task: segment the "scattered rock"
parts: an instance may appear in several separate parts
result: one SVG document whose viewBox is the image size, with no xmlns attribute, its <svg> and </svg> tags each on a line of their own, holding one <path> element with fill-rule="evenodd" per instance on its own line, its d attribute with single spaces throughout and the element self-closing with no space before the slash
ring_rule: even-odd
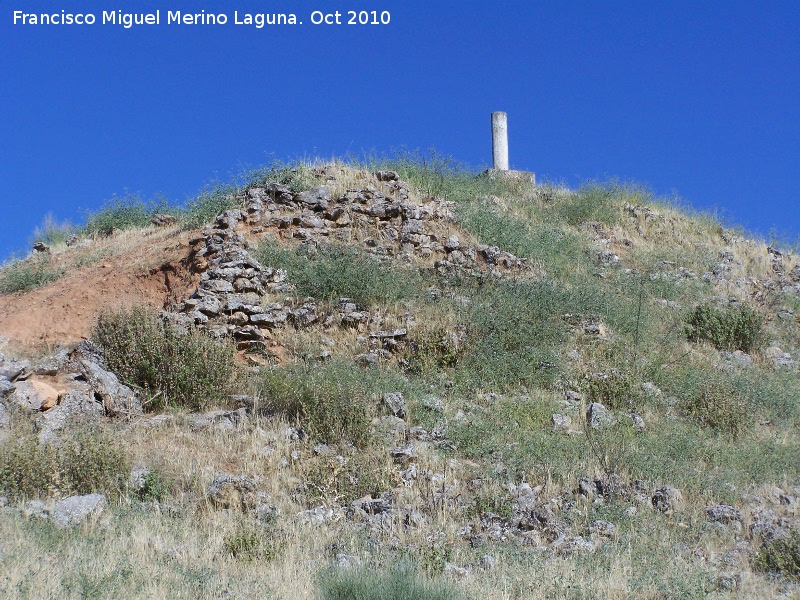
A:
<svg viewBox="0 0 800 600">
<path fill-rule="evenodd" d="M 96 519 L 103 511 L 107 504 L 105 496 L 101 494 L 91 494 L 82 496 L 73 496 L 57 502 L 53 506 L 51 513 L 53 522 L 57 528 L 65 528 L 81 524 L 90 519 Z"/>
<path fill-rule="evenodd" d="M 596 430 L 602 430 L 612 427 L 616 424 L 616 420 L 603 404 L 595 402 L 589 404 L 587 411 L 587 420 L 590 427 Z"/>
<path fill-rule="evenodd" d="M 345 569 L 361 565 L 361 559 L 357 556 L 344 553 L 337 553 L 334 558 L 334 563 L 336 567 Z"/>
<path fill-rule="evenodd" d="M 459 566 L 449 562 L 446 562 L 443 568 L 444 575 L 459 579 L 466 577 L 469 573 L 469 569 L 464 567 Z"/>
<path fill-rule="evenodd" d="M 89 360 L 81 359 L 82 372 L 97 397 L 101 400 L 106 413 L 110 416 L 128 416 L 142 413 L 141 404 L 131 388 L 119 382 L 115 374 L 105 370 L 97 364 Z"/>
<path fill-rule="evenodd" d="M 721 523 L 727 524 L 732 522 L 741 520 L 741 515 L 739 511 L 730 505 L 719 504 L 711 506 L 706 509 L 706 516 L 708 520 Z"/>
<path fill-rule="evenodd" d="M 571 420 L 569 416 L 561 414 L 554 414 L 550 417 L 555 431 L 566 431 L 570 429 Z"/>
<path fill-rule="evenodd" d="M 406 414 L 406 402 L 401 392 L 390 392 L 383 394 L 382 398 L 384 405 L 386 405 L 394 416 L 401 418 L 405 418 Z"/>
<path fill-rule="evenodd" d="M 666 486 L 656 490 L 652 497 L 652 506 L 664 514 L 672 514 L 683 510 L 685 505 L 681 491 L 674 487 L 670 486 Z"/>
<path fill-rule="evenodd" d="M 190 427 L 194 430 L 200 430 L 212 428 L 218 430 L 226 430 L 231 431 L 235 430 L 237 425 L 243 422 L 247 421 L 247 408 L 241 408 L 233 411 L 215 410 L 206 412 L 198 415 L 190 420 Z"/>
<path fill-rule="evenodd" d="M 588 527 L 590 535 L 593 536 L 608 538 L 616 538 L 618 534 L 618 529 L 616 525 L 606 520 L 594 520 Z"/>
<path fill-rule="evenodd" d="M 177 218 L 176 216 L 158 213 L 155 213 L 151 219 L 151 224 L 152 224 L 158 227 L 162 227 L 175 225 L 177 222 Z"/>
<path fill-rule="evenodd" d="M 255 480 L 242 475 L 238 476 L 227 473 L 219 473 L 206 490 L 206 497 L 215 508 L 232 509 L 238 509 L 245 512 L 255 509 L 257 505 L 257 486 Z"/>
</svg>

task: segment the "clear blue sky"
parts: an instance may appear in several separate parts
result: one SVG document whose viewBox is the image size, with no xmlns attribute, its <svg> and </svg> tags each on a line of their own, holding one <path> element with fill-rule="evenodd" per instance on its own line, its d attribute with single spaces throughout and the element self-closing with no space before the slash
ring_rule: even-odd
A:
<svg viewBox="0 0 800 600">
<path fill-rule="evenodd" d="M 719 207 L 728 219 L 765 235 L 774 227 L 795 238 L 800 232 L 800 4 L 793 2 L 550 2 L 258 0 L 22 0 L 4 3 L 0 16 L 0 258 L 27 249 L 27 239 L 47 211 L 74 222 L 115 194 L 139 190 L 146 199 L 160 193 L 176 201 L 195 194 L 211 178 L 227 179 L 243 167 L 261 165 L 270 159 L 390 152 L 393 148 L 432 148 L 478 167 L 491 161 L 489 114 L 499 109 L 508 112 L 511 167 L 535 171 L 540 179 L 576 185 L 586 179 L 615 177 L 644 183 L 663 196 L 676 193 L 697 208 Z M 309 22 L 312 10 L 390 10 L 389 26 L 314 26 Z M 95 26 L 14 26 L 14 9 L 26 12 L 93 12 L 99 19 Z M 127 28 L 99 24 L 103 9 L 143 12 L 162 10 L 162 25 Z M 295 12 L 304 25 L 255 27 L 233 24 L 234 12 Z M 165 25 L 167 10 L 226 12 L 227 26 Z"/>
</svg>

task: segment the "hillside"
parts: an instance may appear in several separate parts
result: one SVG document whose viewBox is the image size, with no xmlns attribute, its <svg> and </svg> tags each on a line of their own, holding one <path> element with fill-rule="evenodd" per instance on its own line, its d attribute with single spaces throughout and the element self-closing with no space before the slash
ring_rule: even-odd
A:
<svg viewBox="0 0 800 600">
<path fill-rule="evenodd" d="M 367 167 L 339 162 L 266 168 L 239 184 L 210 190 L 183 207 L 117 199 L 76 229 L 50 224 L 39 232 L 38 249 L 0 269 L 0 589 L 6 597 L 189 598 L 800 598 L 800 514 L 800 260 L 795 256 L 634 186 L 607 183 L 571 190 L 490 172 L 477 174 L 442 161 L 405 158 Z"/>
</svg>

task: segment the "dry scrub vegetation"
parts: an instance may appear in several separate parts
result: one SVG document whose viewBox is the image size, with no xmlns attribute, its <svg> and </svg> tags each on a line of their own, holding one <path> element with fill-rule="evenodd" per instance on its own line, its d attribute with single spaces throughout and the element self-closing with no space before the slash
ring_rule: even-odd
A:
<svg viewBox="0 0 800 600">
<path fill-rule="evenodd" d="M 391 170 L 409 186 L 407 202 L 448 207 L 450 216 L 425 222 L 434 236 L 420 246 L 393 242 L 388 219 L 354 216 L 346 241 L 299 232 L 290 220 L 279 226 L 240 220 L 243 247 L 263 266 L 285 270 L 287 286 L 266 290 L 261 301 L 295 306 L 312 296 L 321 318 L 306 327 L 291 323 L 266 329 L 257 353 L 201 324 L 177 327 L 147 306 L 105 308 L 90 333 L 110 369 L 139 395 L 146 414 L 66 426 L 57 446 L 39 444 L 42 415 L 8 404 L 0 421 L 0 544 L 0 592 L 9 598 L 702 598 L 799 598 L 800 410 L 800 269 L 797 258 L 629 184 L 593 183 L 574 190 L 475 173 L 439 156 L 402 156 L 362 165 L 338 162 L 272 167 L 250 174 L 240 183 L 210 189 L 183 208 L 131 198 L 114 201 L 79 228 L 48 223 L 37 235 L 51 250 L 7 264 L 0 272 L 0 290 L 23 301 L 35 286 L 56 286 L 90 263 L 92 248 L 113 248 L 120 257 L 148 245 L 149 236 L 183 236 L 275 182 L 292 194 L 327 184 L 333 199 L 366 190 L 400 193 L 372 173 Z M 66 495 L 103 492 L 110 504 L 98 519 L 61 530 L 36 513 Z M 443 268 L 440 262 L 481 243 L 520 258 L 521 268 Z M 222 504 L 208 490 L 221 472 L 244 477 L 260 495 Z M 150 218 L 159 211 L 179 216 L 172 229 L 151 229 Z M 184 239 L 186 282 L 201 277 Z M 27 351 L 34 367 L 49 353 Z M 186 298 L 164 296 L 166 309 Z M 4 353 L 20 352 L 11 339 Z"/>
</svg>

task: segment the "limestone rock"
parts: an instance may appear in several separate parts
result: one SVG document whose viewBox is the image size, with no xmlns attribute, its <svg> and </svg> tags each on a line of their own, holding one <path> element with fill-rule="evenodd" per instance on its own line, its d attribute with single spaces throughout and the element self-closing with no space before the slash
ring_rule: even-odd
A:
<svg viewBox="0 0 800 600">
<path fill-rule="evenodd" d="M 171 215 L 156 213 L 151 219 L 152 224 L 158 227 L 162 227 L 174 225 L 177 223 L 177 217 Z"/>
<path fill-rule="evenodd" d="M 13 395 L 12 400 L 24 408 L 34 411 L 45 410 L 56 405 L 60 393 L 50 385 L 38 380 L 19 381 L 16 385 L 16 390 Z"/>
<path fill-rule="evenodd" d="M 566 431 L 570 428 L 571 420 L 569 416 L 562 414 L 554 414 L 550 417 L 555 431 Z"/>
<path fill-rule="evenodd" d="M 57 432 L 63 429 L 68 423 L 85 422 L 94 420 L 100 417 L 104 411 L 102 404 L 96 401 L 92 394 L 79 390 L 72 390 L 63 394 L 58 405 L 42 413 L 40 417 L 40 426 L 39 439 L 41 444 L 58 443 Z"/>
<path fill-rule="evenodd" d="M 238 476 L 227 473 L 219 473 L 206 490 L 206 497 L 215 508 L 239 509 L 245 512 L 256 508 L 258 498 L 256 481 L 243 475 Z"/>
<path fill-rule="evenodd" d="M 725 524 L 741 520 L 741 515 L 739 511 L 730 505 L 719 504 L 711 506 L 706 509 L 706 516 L 708 520 Z"/>
<path fill-rule="evenodd" d="M 7 379 L 6 377 L 0 376 L 0 399 L 10 397 L 16 389 L 16 386 Z"/>
<path fill-rule="evenodd" d="M 684 509 L 685 503 L 681 491 L 673 486 L 668 486 L 659 489 L 653 494 L 652 501 L 653 507 L 665 514 L 671 514 L 675 512 L 680 512 Z"/>
<path fill-rule="evenodd" d="M 72 526 L 78 525 L 90 519 L 97 518 L 103 511 L 107 504 L 105 496 L 101 494 L 91 494 L 82 496 L 73 496 L 55 503 L 51 512 L 52 519 L 55 526 L 62 529 Z"/>
<path fill-rule="evenodd" d="M 405 418 L 406 414 L 405 408 L 406 402 L 401 392 L 386 392 L 382 398 L 383 402 L 389 409 L 394 416 L 401 418 Z"/>
<path fill-rule="evenodd" d="M 80 362 L 83 374 L 91 387 L 96 397 L 100 398 L 106 413 L 110 416 L 116 416 L 142 414 L 141 404 L 131 388 L 120 383 L 115 374 L 105 370 L 92 361 L 82 359 Z"/>
<path fill-rule="evenodd" d="M 616 420 L 613 416 L 603 404 L 595 402 L 589 404 L 587 411 L 587 420 L 591 429 L 600 430 L 610 428 L 616 424 Z"/>
</svg>

